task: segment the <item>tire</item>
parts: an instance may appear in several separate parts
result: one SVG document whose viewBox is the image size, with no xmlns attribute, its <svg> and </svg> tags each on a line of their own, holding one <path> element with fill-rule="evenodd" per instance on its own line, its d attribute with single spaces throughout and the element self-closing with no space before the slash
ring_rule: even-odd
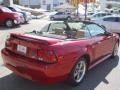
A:
<svg viewBox="0 0 120 90">
<path fill-rule="evenodd" d="M 72 85 L 72 86 L 76 86 L 82 82 L 85 76 L 87 70 L 87 66 L 86 59 L 85 58 L 81 58 L 75 65 L 70 74 L 68 79 L 68 83 Z"/>
<path fill-rule="evenodd" d="M 67 20 L 70 21 L 73 19 L 70 17 L 68 17 Z"/>
<path fill-rule="evenodd" d="M 29 21 L 25 21 L 24 24 L 27 24 L 28 22 Z"/>
<path fill-rule="evenodd" d="M 52 17 L 49 19 L 53 21 L 54 19 L 54 17 Z"/>
<path fill-rule="evenodd" d="M 119 49 L 119 43 L 117 42 L 114 47 L 112 55 L 112 58 L 116 57 L 118 53 Z"/>
<path fill-rule="evenodd" d="M 5 26 L 9 28 L 11 28 L 15 25 L 14 24 L 13 20 L 9 19 L 8 18 L 5 22 Z"/>
<path fill-rule="evenodd" d="M 14 27 L 14 23 L 13 20 L 9 19 L 8 18 L 5 22 L 5 26 L 9 28 L 10 28 Z"/>
</svg>

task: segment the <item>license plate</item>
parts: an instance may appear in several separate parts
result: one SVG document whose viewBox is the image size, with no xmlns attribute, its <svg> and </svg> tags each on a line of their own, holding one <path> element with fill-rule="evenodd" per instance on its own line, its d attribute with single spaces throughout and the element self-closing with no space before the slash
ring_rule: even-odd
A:
<svg viewBox="0 0 120 90">
<path fill-rule="evenodd" d="M 22 45 L 17 45 L 17 51 L 21 53 L 22 54 L 26 54 L 27 50 L 27 47 L 26 47 Z"/>
</svg>

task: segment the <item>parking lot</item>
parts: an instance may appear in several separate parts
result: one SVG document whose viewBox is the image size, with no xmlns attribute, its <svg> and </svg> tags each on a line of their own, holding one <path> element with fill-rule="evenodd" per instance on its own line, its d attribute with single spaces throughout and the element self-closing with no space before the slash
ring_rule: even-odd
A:
<svg viewBox="0 0 120 90">
<path fill-rule="evenodd" d="M 88 72 L 84 81 L 80 85 L 76 87 L 72 87 L 64 82 L 52 85 L 43 85 L 36 83 L 33 82 L 22 78 L 18 76 L 17 76 L 11 72 L 11 71 L 4 67 L 1 56 L 0 57 L 0 90 L 120 90 L 120 86 L 119 88 L 120 82 L 120 65 L 119 60 L 120 52 L 119 52 L 117 57 L 113 59 L 114 58 L 110 58 L 100 64 Z M 45 18 L 40 20 L 41 19 L 32 20 L 27 24 L 26 24 L 12 28 L 9 29 L 4 27 L 0 27 L 0 51 L 4 46 L 5 40 L 9 34 L 9 33 L 14 32 L 29 32 L 35 30 L 40 30 L 40 28 L 42 28 L 47 21 L 45 19 L 47 18 Z"/>
</svg>

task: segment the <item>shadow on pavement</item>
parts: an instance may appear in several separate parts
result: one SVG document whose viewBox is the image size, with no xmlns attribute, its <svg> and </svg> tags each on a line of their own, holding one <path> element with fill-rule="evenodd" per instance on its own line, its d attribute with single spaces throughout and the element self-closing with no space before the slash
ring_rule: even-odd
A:
<svg viewBox="0 0 120 90">
<path fill-rule="evenodd" d="M 106 77 L 112 70 L 113 69 L 117 66 L 119 61 L 119 57 L 117 57 L 113 59 L 111 58 L 108 59 L 97 66 L 89 71 L 88 72 L 85 79 L 79 86 L 75 87 L 73 87 L 65 83 L 50 85 L 51 86 L 45 85 L 43 85 L 37 84 L 31 81 L 24 79 L 13 74 L 7 76 L 0 79 L 0 90 L 93 90 L 102 82 L 107 83 L 105 84 L 110 84 L 108 83 L 110 82 L 105 79 Z"/>
<path fill-rule="evenodd" d="M 12 28 L 8 28 L 3 26 L 0 26 L 0 30 L 9 30 L 18 28 L 22 27 L 20 25 L 16 25 L 16 26 Z"/>
</svg>

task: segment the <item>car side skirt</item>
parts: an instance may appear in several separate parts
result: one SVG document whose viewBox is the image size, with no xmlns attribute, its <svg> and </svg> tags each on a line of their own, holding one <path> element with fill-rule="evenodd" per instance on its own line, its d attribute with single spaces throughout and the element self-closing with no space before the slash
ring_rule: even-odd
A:
<svg viewBox="0 0 120 90">
<path fill-rule="evenodd" d="M 93 68 L 94 67 L 108 58 L 113 54 L 110 54 L 106 56 L 101 59 L 97 60 L 97 62 L 96 62 L 91 65 L 90 66 L 88 69 L 89 70 Z"/>
</svg>

